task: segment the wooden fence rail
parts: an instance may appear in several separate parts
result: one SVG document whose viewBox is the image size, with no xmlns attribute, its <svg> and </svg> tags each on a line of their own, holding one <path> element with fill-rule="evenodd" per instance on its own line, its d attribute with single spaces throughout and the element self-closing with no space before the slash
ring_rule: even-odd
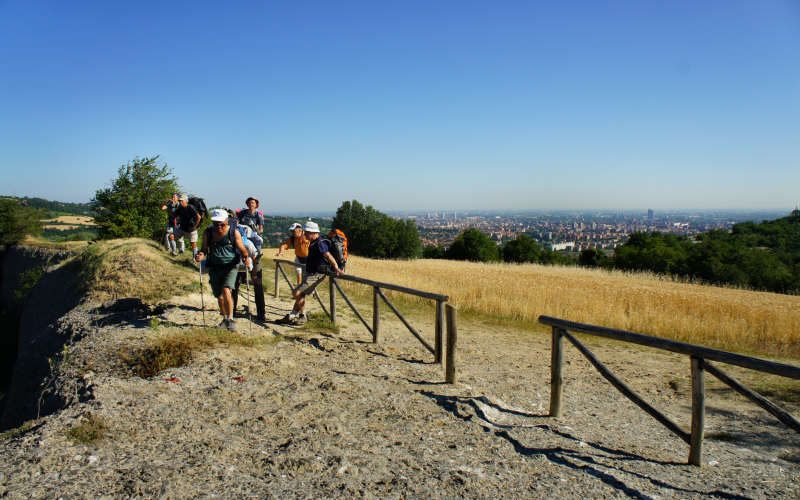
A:
<svg viewBox="0 0 800 500">
<path fill-rule="evenodd" d="M 336 303 L 337 291 L 367 330 L 371 333 L 373 342 L 378 343 L 380 328 L 380 301 L 384 302 L 425 349 L 434 354 L 434 361 L 441 364 L 443 360 L 443 349 L 445 329 L 447 333 L 446 345 L 447 349 L 445 375 L 446 383 L 456 383 L 455 355 L 457 331 L 456 326 L 456 309 L 448 303 L 449 296 L 410 288 L 390 283 L 379 282 L 355 276 L 344 274 L 336 277 L 329 275 L 329 306 L 327 310 L 315 289 L 313 293 L 324 311 L 334 324 L 336 323 Z M 434 324 L 434 342 L 432 347 L 409 322 L 396 306 L 384 294 L 383 290 L 391 290 L 436 301 Z M 370 286 L 373 290 L 373 307 L 372 326 L 368 323 L 342 288 L 338 281 L 348 281 Z M 289 279 L 281 265 L 302 266 L 305 273 L 305 266 L 288 260 L 275 259 L 275 285 L 274 296 L 278 298 L 281 275 L 292 291 L 296 288 Z"/>
<path fill-rule="evenodd" d="M 565 338 L 579 350 L 590 362 L 613 386 L 634 403 L 656 419 L 690 446 L 689 463 L 700 466 L 702 462 L 702 450 L 705 415 L 705 394 L 704 371 L 708 372 L 770 413 L 787 426 L 800 433 L 800 422 L 787 412 L 762 396 L 748 388 L 710 363 L 709 360 L 730 364 L 794 379 L 800 379 L 800 367 L 770 361 L 720 350 L 614 329 L 573 322 L 541 315 L 538 322 L 552 327 L 551 376 L 550 416 L 559 417 L 562 411 L 562 391 L 563 339 Z M 620 380 L 581 343 L 572 335 L 570 331 L 643 345 L 690 356 L 692 383 L 692 407 L 691 428 L 688 432 L 646 402 Z"/>
</svg>

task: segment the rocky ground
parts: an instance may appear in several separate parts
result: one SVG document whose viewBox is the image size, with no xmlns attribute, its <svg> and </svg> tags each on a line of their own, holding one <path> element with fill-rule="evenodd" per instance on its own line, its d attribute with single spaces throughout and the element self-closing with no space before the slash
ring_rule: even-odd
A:
<svg viewBox="0 0 800 500">
<path fill-rule="evenodd" d="M 125 374 L 119 365 L 119 350 L 163 334 L 145 318 L 84 303 L 61 319 L 73 334 L 60 379 L 52 383 L 70 402 L 65 408 L 37 420 L 32 427 L 0 438 L 0 495 L 11 498 L 128 497 L 138 498 L 231 497 L 503 498 L 522 497 L 596 498 L 600 497 L 683 498 L 704 496 L 734 498 L 800 497 L 799 436 L 756 407 L 723 390 L 711 390 L 707 398 L 707 432 L 724 439 L 706 439 L 703 468 L 686 465 L 689 447 L 613 389 L 571 346 L 567 346 L 563 417 L 549 418 L 549 334 L 462 318 L 459 323 L 457 385 L 444 384 L 444 370 L 388 310 L 384 310 L 380 343 L 372 344 L 369 332 L 340 304 L 338 334 L 277 325 L 249 325 L 246 317 L 237 319 L 241 334 L 280 341 L 254 347 L 220 347 L 197 355 L 190 364 L 144 379 Z M 688 428 L 689 418 L 689 359 L 615 343 L 587 340 L 594 352 L 645 398 Z M 175 299 L 159 319 L 181 326 L 202 325 L 199 295 Z M 105 437 L 93 445 L 76 444 L 64 431 L 90 417 L 107 425 Z M 268 318 L 276 319 L 290 310 L 289 300 L 267 297 Z M 416 328 L 432 338 L 432 315 L 411 315 Z M 214 308 L 206 301 L 206 321 L 217 321 Z"/>
</svg>

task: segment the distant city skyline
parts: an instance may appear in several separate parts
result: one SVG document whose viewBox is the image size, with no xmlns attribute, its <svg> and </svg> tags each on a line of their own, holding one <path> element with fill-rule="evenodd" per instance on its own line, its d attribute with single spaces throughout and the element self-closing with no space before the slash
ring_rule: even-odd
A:
<svg viewBox="0 0 800 500">
<path fill-rule="evenodd" d="M 115 178 L 119 167 L 136 158 L 157 155 L 172 168 L 183 188 L 215 205 L 237 206 L 253 194 L 267 213 L 334 212 L 342 201 L 356 199 L 382 211 L 423 210 L 628 210 L 792 210 L 800 201 L 800 2 L 727 0 L 656 2 L 453 2 L 244 2 L 231 5 L 200 1 L 189 4 L 145 1 L 125 4 L 11 0 L 0 3 L 0 54 L 4 75 L 0 82 L 0 184 L 5 194 L 83 203 Z"/>
</svg>

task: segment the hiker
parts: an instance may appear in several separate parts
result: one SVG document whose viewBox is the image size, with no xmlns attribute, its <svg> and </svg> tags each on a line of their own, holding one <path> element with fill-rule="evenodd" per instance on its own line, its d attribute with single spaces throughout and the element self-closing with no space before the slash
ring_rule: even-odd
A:
<svg viewBox="0 0 800 500">
<path fill-rule="evenodd" d="M 203 235 L 201 251 L 195 254 L 195 258 L 199 263 L 207 256 L 205 266 L 208 271 L 210 284 L 214 295 L 218 300 L 220 311 L 223 318 L 218 326 L 235 332 L 235 325 L 233 317 L 234 306 L 232 292 L 235 288 L 240 256 L 245 262 L 247 268 L 252 268 L 252 259 L 244 244 L 240 233 L 230 226 L 228 213 L 223 209 L 213 209 L 211 213 L 212 226 L 205 229 Z"/>
<path fill-rule="evenodd" d="M 179 193 L 173 193 L 171 199 L 167 201 L 161 206 L 161 210 L 167 210 L 168 219 L 166 227 L 165 240 L 166 251 L 171 253 L 174 256 L 178 254 L 175 241 L 174 232 L 174 228 L 176 227 L 177 213 L 180 206 L 179 197 Z M 185 250 L 184 241 L 181 237 L 181 254 Z"/>
<path fill-rule="evenodd" d="M 262 275 L 261 246 L 262 240 L 252 228 L 246 225 L 238 223 L 242 220 L 241 215 L 237 218 L 231 211 L 228 211 L 229 217 L 229 224 L 234 225 L 237 231 L 242 237 L 243 243 L 249 252 L 247 253 L 253 257 L 253 264 L 250 270 L 249 282 L 253 284 L 253 290 L 257 311 L 256 321 L 260 323 L 266 322 L 264 293 Z M 245 274 L 247 271 L 240 266 L 238 270 L 235 285 L 233 296 L 233 311 L 235 312 L 238 303 L 240 284 L 248 282 L 248 278 Z"/>
<path fill-rule="evenodd" d="M 279 248 L 276 256 L 280 257 L 285 249 L 290 247 L 294 248 L 295 256 L 295 263 L 298 264 L 295 268 L 297 276 L 297 281 L 298 285 L 302 283 L 303 271 L 303 264 L 305 264 L 309 253 L 309 246 L 311 242 L 304 236 L 301 224 L 297 223 L 292 223 L 289 228 L 290 235 Z"/>
<path fill-rule="evenodd" d="M 191 244 L 194 256 L 197 256 L 197 229 L 200 224 L 202 217 L 194 207 L 188 203 L 188 196 L 184 194 L 180 196 L 180 206 L 176 212 L 177 223 L 174 232 L 174 237 L 181 238 L 188 236 Z M 180 254 L 183 254 L 184 248 L 182 243 Z"/>
<path fill-rule="evenodd" d="M 248 227 L 253 230 L 253 235 L 247 235 L 253 241 L 259 253 L 262 251 L 263 240 L 259 234 L 263 232 L 264 220 L 263 211 L 257 210 L 260 204 L 259 200 L 253 197 L 248 197 L 245 204 L 248 207 L 237 211 L 238 223 Z"/>
<path fill-rule="evenodd" d="M 279 323 L 298 325 L 306 323 L 307 319 L 305 311 L 305 297 L 313 291 L 328 275 L 339 276 L 343 273 L 330 251 L 329 244 L 330 240 L 320 238 L 318 224 L 310 220 L 305 223 L 303 228 L 306 238 L 310 243 L 308 249 L 308 256 L 306 260 L 306 271 L 301 283 L 293 292 L 293 297 L 295 301 L 292 311 L 279 321 Z"/>
</svg>

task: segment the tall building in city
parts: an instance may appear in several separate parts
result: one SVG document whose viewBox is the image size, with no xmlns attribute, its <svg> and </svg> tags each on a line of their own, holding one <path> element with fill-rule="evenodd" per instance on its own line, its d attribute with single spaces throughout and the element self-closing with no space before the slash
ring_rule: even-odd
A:
<svg viewBox="0 0 800 500">
<path fill-rule="evenodd" d="M 652 221 L 654 218 L 654 213 L 653 209 L 648 209 L 647 214 L 648 221 Z"/>
</svg>

